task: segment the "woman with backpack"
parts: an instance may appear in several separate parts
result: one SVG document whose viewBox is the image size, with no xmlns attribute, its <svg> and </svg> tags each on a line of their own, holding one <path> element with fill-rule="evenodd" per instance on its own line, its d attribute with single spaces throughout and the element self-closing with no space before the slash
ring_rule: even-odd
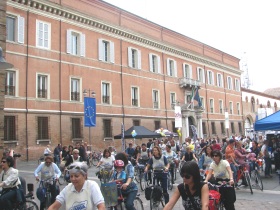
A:
<svg viewBox="0 0 280 210">
<path fill-rule="evenodd" d="M 180 174 L 183 179 L 183 183 L 179 184 L 170 200 L 166 205 L 163 210 L 169 210 L 173 209 L 176 203 L 181 196 L 182 198 L 182 204 L 185 209 L 192 210 L 208 210 L 209 200 L 209 191 L 208 186 L 207 184 L 200 181 L 200 173 L 199 168 L 196 162 L 192 161 L 185 162 L 181 169 Z"/>
</svg>

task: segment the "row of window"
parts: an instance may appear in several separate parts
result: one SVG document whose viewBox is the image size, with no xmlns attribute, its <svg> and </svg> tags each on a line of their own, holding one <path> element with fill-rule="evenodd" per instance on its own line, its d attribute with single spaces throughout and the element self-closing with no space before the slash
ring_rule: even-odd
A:
<svg viewBox="0 0 280 210">
<path fill-rule="evenodd" d="M 86 36 L 82 33 L 68 28 L 66 37 L 67 43 L 66 52 L 69 54 L 78 56 L 85 57 L 86 51 Z M 24 18 L 19 16 L 7 16 L 7 40 L 22 43 L 24 42 Z M 50 43 L 51 37 L 51 24 L 37 20 L 36 23 L 36 47 L 46 49 L 51 49 Z M 98 39 L 98 60 L 106 62 L 114 63 L 115 57 L 114 42 L 107 40 L 102 39 Z M 137 69 L 141 69 L 141 50 L 132 47 L 128 47 L 128 66 Z M 151 72 L 157 73 L 161 73 L 161 67 L 160 56 L 149 52 L 149 68 Z M 211 85 L 215 85 L 215 84 L 219 87 L 224 87 L 224 81 L 222 73 L 217 73 L 216 82 L 215 81 L 214 74 L 212 70 L 207 70 L 207 84 Z M 177 62 L 173 59 L 167 57 L 167 75 L 173 77 L 177 77 Z M 227 76 L 226 80 L 228 89 L 233 90 L 240 91 L 240 79 L 234 79 L 234 85 L 232 77 Z M 183 71 L 183 77 L 192 79 L 192 66 L 188 64 L 184 63 L 182 67 Z M 197 71 L 197 80 L 203 83 L 206 83 L 204 69 L 198 66 Z"/>
<path fill-rule="evenodd" d="M 216 128 L 216 124 L 215 122 L 211 122 L 211 134 L 213 135 L 218 134 Z M 225 128 L 225 124 L 224 122 L 220 122 L 221 133 L 225 135 L 227 134 Z M 234 122 L 231 122 L 230 125 L 231 134 L 236 134 L 236 131 Z M 206 122 L 202 122 L 202 124 L 203 134 L 207 136 L 207 129 Z M 242 124 L 241 122 L 238 122 L 238 130 L 239 134 L 242 134 L 243 133 Z"/>
</svg>

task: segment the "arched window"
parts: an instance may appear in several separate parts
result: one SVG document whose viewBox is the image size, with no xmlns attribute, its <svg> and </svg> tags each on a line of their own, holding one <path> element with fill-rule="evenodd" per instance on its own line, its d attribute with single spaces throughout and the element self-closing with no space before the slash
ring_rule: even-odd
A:
<svg viewBox="0 0 280 210">
<path fill-rule="evenodd" d="M 253 96 L 251 99 L 251 112 L 255 112 L 255 100 Z"/>
<path fill-rule="evenodd" d="M 269 99 L 267 102 L 267 107 L 270 108 L 271 108 L 271 105 Z"/>
<path fill-rule="evenodd" d="M 274 106 L 275 112 L 278 111 L 277 107 L 277 103 L 275 102 L 274 101 Z"/>
</svg>

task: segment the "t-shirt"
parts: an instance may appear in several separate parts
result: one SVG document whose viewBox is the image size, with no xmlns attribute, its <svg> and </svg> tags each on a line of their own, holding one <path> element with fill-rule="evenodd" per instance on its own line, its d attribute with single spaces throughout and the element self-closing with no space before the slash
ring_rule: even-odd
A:
<svg viewBox="0 0 280 210">
<path fill-rule="evenodd" d="M 220 160 L 219 164 L 218 165 L 213 161 L 210 165 L 209 169 L 214 171 L 214 177 L 216 178 L 225 179 L 229 179 L 230 177 L 226 168 L 231 165 L 229 163 L 227 160 Z"/>
<path fill-rule="evenodd" d="M 233 162 L 231 158 L 232 156 L 234 160 L 235 159 L 235 155 L 234 148 L 229 145 L 226 147 L 225 156 L 226 160 L 230 163 L 234 163 Z"/>
<path fill-rule="evenodd" d="M 193 160 L 193 153 L 192 152 L 188 153 L 186 151 L 185 155 L 185 159 L 183 160 L 187 161 L 185 162 Z"/>
<path fill-rule="evenodd" d="M 195 210 L 196 208 L 193 207 L 191 200 L 187 194 L 186 189 L 187 186 L 184 186 L 184 183 L 182 183 L 178 185 L 178 189 L 182 198 L 182 204 L 185 209 L 191 210 Z M 197 209 L 201 209 L 201 190 L 204 184 L 207 184 L 202 182 L 200 184 L 200 189 L 197 191 L 192 195 L 193 197 L 194 203 L 196 204 L 197 208 Z"/>
</svg>

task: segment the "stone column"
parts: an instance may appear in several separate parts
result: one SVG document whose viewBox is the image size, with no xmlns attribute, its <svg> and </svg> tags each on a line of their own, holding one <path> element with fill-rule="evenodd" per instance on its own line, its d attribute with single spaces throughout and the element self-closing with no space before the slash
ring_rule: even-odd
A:
<svg viewBox="0 0 280 210">
<path fill-rule="evenodd" d="M 181 133 L 182 131 L 182 142 L 186 141 L 185 140 L 185 137 L 186 139 L 189 135 L 189 130 L 188 115 L 186 114 L 182 114 L 182 121 L 183 125 L 182 129 Z"/>
<path fill-rule="evenodd" d="M 197 126 L 198 134 L 198 138 L 203 138 L 203 134 L 202 123 L 202 118 L 201 114 L 199 114 L 196 116 L 197 120 Z"/>
</svg>

